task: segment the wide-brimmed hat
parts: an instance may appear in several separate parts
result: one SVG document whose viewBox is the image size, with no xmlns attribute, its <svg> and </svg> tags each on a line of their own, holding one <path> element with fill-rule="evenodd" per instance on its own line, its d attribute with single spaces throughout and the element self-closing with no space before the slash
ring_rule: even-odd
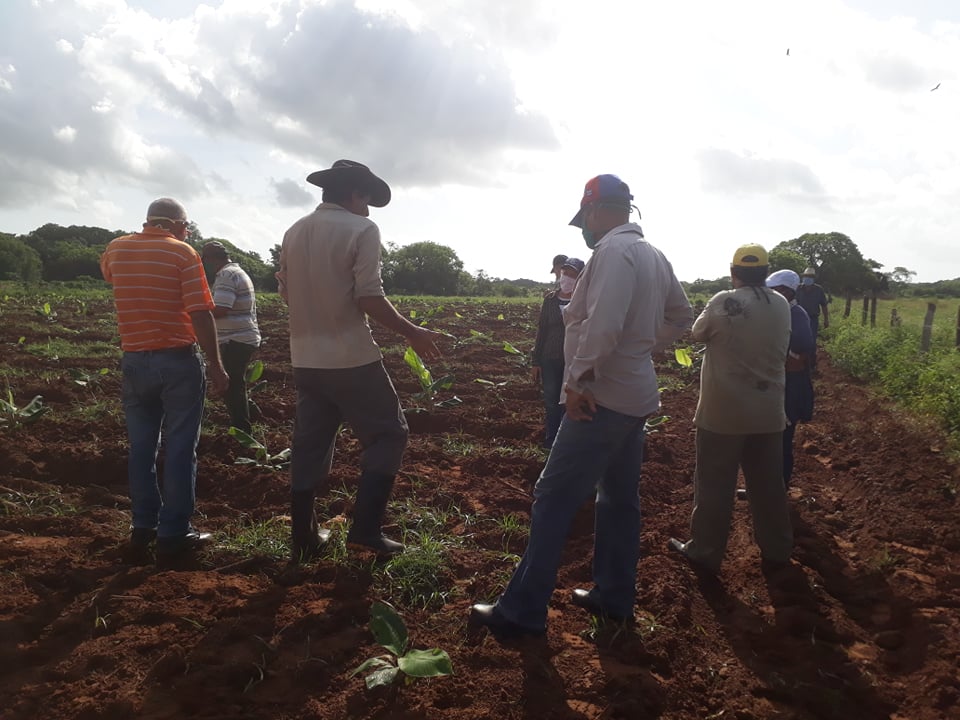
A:
<svg viewBox="0 0 960 720">
<path fill-rule="evenodd" d="M 366 165 L 350 160 L 341 159 L 334 162 L 331 168 L 314 172 L 306 178 L 308 182 L 322 188 L 334 188 L 346 186 L 353 186 L 359 190 L 369 192 L 371 199 L 369 204 L 375 207 L 385 207 L 391 200 L 391 190 L 387 183 L 372 172 Z"/>
</svg>

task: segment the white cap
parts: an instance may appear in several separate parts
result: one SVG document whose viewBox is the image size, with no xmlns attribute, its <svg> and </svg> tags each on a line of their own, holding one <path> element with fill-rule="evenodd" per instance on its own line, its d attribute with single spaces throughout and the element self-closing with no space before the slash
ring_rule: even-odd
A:
<svg viewBox="0 0 960 720">
<path fill-rule="evenodd" d="M 801 273 L 805 276 L 815 276 L 816 274 L 816 269 L 813 267 L 808 267 Z"/>
<path fill-rule="evenodd" d="M 765 281 L 766 286 L 772 288 L 783 286 L 796 291 L 800 283 L 800 279 L 796 272 L 788 269 L 773 272 Z"/>
</svg>

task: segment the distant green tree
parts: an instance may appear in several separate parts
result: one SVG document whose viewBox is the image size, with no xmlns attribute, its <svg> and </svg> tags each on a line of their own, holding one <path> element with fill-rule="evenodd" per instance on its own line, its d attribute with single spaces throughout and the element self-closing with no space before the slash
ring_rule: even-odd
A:
<svg viewBox="0 0 960 720">
<path fill-rule="evenodd" d="M 0 280 L 15 280 L 34 284 L 42 278 L 42 264 L 39 254 L 25 243 L 14 236 L 4 233 L 0 233 Z"/>
<path fill-rule="evenodd" d="M 88 275 L 100 278 L 99 258 L 109 241 L 126 232 L 108 230 L 104 228 L 87 226 L 61 226 L 52 223 L 48 223 L 19 238 L 39 254 L 43 268 L 43 280 L 69 280 L 79 275 Z"/>
<path fill-rule="evenodd" d="M 804 258 L 807 264 L 817 269 L 817 282 L 830 292 L 845 295 L 877 288 L 881 284 L 875 272 L 880 265 L 873 260 L 865 259 L 856 244 L 847 235 L 837 232 L 828 233 L 807 233 L 793 239 L 779 243 L 773 250 L 787 250 L 798 254 Z"/>
<path fill-rule="evenodd" d="M 778 245 L 769 252 L 769 268 L 770 272 L 786 269 L 792 270 L 801 275 L 808 263 L 804 256 L 799 253 L 789 249 L 784 248 Z"/>
<path fill-rule="evenodd" d="M 397 248 L 389 245 L 384 252 L 384 275 L 392 292 L 435 295 L 456 295 L 460 290 L 460 279 L 463 268 L 463 264 L 452 248 L 429 241 L 424 241 Z"/>
<path fill-rule="evenodd" d="M 681 284 L 688 295 L 707 295 L 711 297 L 719 292 L 731 289 L 732 286 L 730 277 L 722 277 L 714 280 L 698 279 L 692 282 L 682 282 Z"/>
</svg>

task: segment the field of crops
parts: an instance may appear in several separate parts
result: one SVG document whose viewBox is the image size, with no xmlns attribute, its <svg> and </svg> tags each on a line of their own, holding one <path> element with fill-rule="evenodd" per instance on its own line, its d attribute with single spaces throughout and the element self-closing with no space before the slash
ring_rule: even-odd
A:
<svg viewBox="0 0 960 720">
<path fill-rule="evenodd" d="M 281 451 L 289 446 L 294 408 L 284 309 L 275 297 L 261 297 L 263 375 L 252 397 L 259 410 L 253 433 L 265 449 L 244 447 L 227 433 L 223 402 L 210 399 L 199 450 L 197 526 L 215 533 L 216 543 L 193 562 L 170 569 L 124 563 L 122 549 L 129 530 L 124 423 L 119 403 L 118 353 L 112 306 L 104 293 L 0 294 L 0 388 L 6 401 L 0 419 L 0 711 L 4 719 L 70 718 L 568 718 L 857 719 L 928 720 L 960 717 L 960 526 L 955 520 L 960 471 L 946 456 L 946 438 L 894 408 L 863 383 L 822 361 L 815 421 L 797 431 L 798 457 L 791 503 L 797 546 L 791 568 L 772 577 L 761 574 L 746 503 L 737 504 L 727 560 L 718 581 L 703 580 L 665 548 L 670 536 L 685 536 L 692 498 L 697 377 L 668 354 L 658 358 L 666 420 L 649 435 L 641 488 L 645 516 L 634 625 L 599 625 L 568 601 L 571 588 L 590 585 L 592 508 L 583 507 L 566 550 L 545 639 L 504 644 L 466 627 L 468 605 L 495 598 L 524 548 L 531 490 L 546 457 L 539 445 L 542 408 L 524 359 L 532 344 L 538 306 L 520 303 L 403 299 L 403 314 L 450 333 L 443 360 L 431 364 L 432 379 L 453 378 L 431 386 L 410 369 L 398 337 L 376 331 L 408 416 L 412 439 L 389 512 L 390 534 L 402 536 L 409 550 L 385 564 L 345 548 L 343 529 L 353 501 L 359 447 L 346 428 L 339 441 L 331 492 L 318 506 L 334 538 L 324 556 L 306 566 L 290 567 L 286 560 L 288 486 Z M 412 648 L 440 648 L 450 655 L 454 675 L 368 690 L 353 668 L 384 651 L 368 628 L 374 602 L 391 602 L 407 624 Z M 28 403 L 42 394 L 45 414 Z"/>
</svg>

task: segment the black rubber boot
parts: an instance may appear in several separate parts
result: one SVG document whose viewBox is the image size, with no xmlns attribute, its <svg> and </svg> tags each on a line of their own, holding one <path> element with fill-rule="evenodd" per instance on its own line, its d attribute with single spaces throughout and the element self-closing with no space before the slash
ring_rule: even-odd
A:
<svg viewBox="0 0 960 720">
<path fill-rule="evenodd" d="M 329 530 L 318 528 L 315 510 L 315 490 L 293 491 L 291 495 L 291 523 L 292 527 L 291 542 L 291 560 L 295 563 L 304 562 L 312 559 L 318 555 L 322 547 L 329 538 Z"/>
<path fill-rule="evenodd" d="M 353 522 L 347 538 L 347 542 L 369 548 L 382 555 L 393 555 L 403 551 L 404 546 L 400 543 L 385 537 L 382 533 L 382 523 L 395 480 L 394 476 L 372 472 L 363 472 L 360 477 L 357 495 L 353 512 Z"/>
</svg>

